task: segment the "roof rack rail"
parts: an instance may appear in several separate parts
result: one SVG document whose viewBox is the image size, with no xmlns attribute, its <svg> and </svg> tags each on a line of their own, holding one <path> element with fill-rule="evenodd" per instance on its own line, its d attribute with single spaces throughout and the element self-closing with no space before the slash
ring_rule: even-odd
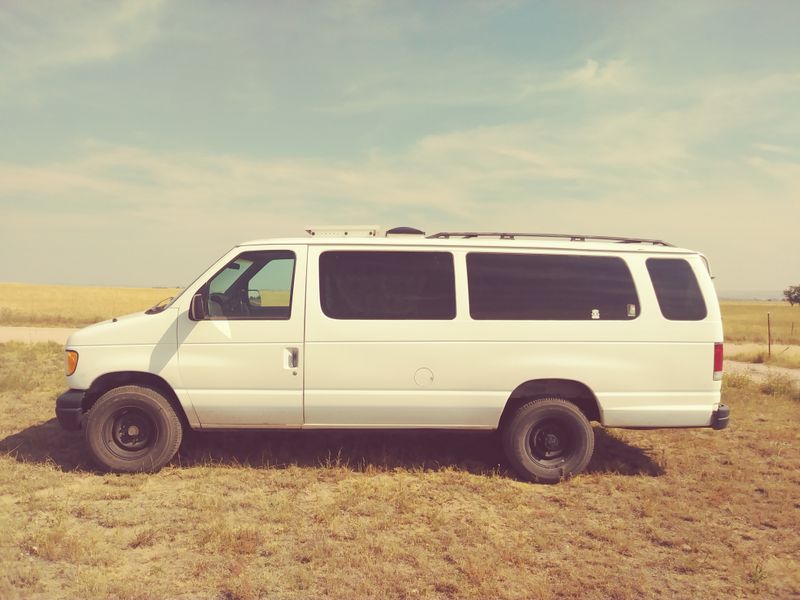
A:
<svg viewBox="0 0 800 600">
<path fill-rule="evenodd" d="M 534 233 L 506 232 L 440 232 L 429 236 L 428 239 L 439 239 L 462 238 L 494 237 L 504 240 L 513 240 L 519 237 L 547 238 L 568 239 L 571 241 L 581 241 L 592 240 L 607 241 L 632 244 L 636 243 L 658 245 L 668 247 L 673 247 L 673 245 L 661 240 L 638 238 L 576 234 Z"/>
</svg>

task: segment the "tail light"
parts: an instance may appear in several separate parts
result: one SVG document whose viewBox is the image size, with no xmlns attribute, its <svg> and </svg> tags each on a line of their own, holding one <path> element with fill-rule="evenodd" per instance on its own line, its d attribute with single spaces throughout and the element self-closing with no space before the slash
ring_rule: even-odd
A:
<svg viewBox="0 0 800 600">
<path fill-rule="evenodd" d="M 722 379 L 723 371 L 723 343 L 715 343 L 714 346 L 713 378 L 713 380 L 718 381 Z"/>
</svg>

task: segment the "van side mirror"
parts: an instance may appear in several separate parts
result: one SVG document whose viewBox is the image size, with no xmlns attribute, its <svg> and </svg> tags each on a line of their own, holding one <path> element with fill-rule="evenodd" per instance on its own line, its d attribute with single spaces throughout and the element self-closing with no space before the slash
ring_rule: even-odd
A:
<svg viewBox="0 0 800 600">
<path fill-rule="evenodd" d="M 191 320 L 196 321 L 205 319 L 207 315 L 206 312 L 202 293 L 198 293 L 193 296 L 190 307 L 189 316 Z"/>
</svg>

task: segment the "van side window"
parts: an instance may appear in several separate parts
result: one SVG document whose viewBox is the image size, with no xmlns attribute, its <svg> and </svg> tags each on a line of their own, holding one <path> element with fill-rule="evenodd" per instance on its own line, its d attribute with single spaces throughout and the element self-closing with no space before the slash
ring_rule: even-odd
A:
<svg viewBox="0 0 800 600">
<path fill-rule="evenodd" d="M 355 251 L 326 251 L 320 255 L 320 298 L 322 310 L 327 317 L 337 319 L 408 320 L 447 320 L 455 318 L 456 310 L 454 266 L 452 254 L 447 252 Z"/>
<path fill-rule="evenodd" d="M 631 320 L 639 315 L 638 296 L 627 264 L 619 257 L 534 254 L 484 253 L 475 252 L 467 255 L 470 315 L 475 320 Z"/>
<path fill-rule="evenodd" d="M 288 320 L 291 316 L 291 301 L 295 262 L 295 254 L 290 251 L 254 251 L 241 254 L 213 277 L 204 288 L 208 314 L 210 319 L 267 319 Z"/>
<path fill-rule="evenodd" d="M 704 319 L 707 315 L 707 309 L 695 275 L 689 263 L 683 259 L 671 259 L 651 258 L 645 262 L 652 281 L 662 315 L 669 320 L 691 321 Z"/>
</svg>

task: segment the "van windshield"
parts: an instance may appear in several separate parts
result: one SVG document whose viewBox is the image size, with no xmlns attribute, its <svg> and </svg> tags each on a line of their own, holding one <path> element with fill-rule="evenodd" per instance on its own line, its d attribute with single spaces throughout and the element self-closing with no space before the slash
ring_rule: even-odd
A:
<svg viewBox="0 0 800 600">
<path fill-rule="evenodd" d="M 202 270 L 198 276 L 188 285 L 181 288 L 175 296 L 163 300 L 158 303 L 146 311 L 144 312 L 147 314 L 156 314 L 169 308 L 177 302 L 177 300 L 181 298 L 187 290 L 191 288 L 207 273 L 209 269 L 228 253 L 227 252 L 210 264 L 206 269 Z M 153 310 L 157 308 L 159 310 Z"/>
</svg>

